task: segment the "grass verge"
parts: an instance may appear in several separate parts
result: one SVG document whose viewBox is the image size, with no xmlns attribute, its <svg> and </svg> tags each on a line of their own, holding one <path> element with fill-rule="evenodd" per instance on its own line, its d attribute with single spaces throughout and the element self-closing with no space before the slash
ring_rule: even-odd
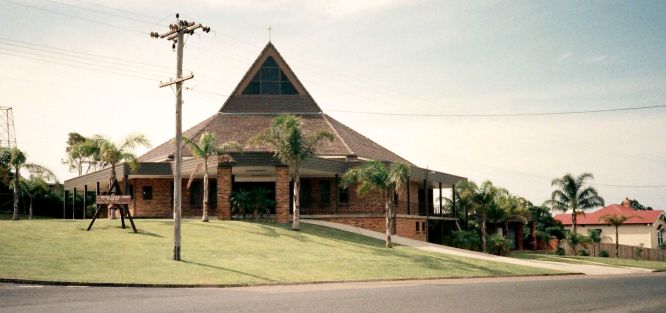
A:
<svg viewBox="0 0 666 313">
<path fill-rule="evenodd" d="M 171 261 L 173 224 L 171 220 L 135 220 L 140 233 L 134 234 L 129 229 L 121 229 L 119 220 L 99 220 L 91 232 L 86 232 L 87 221 L 38 219 L 30 221 L 0 220 L 0 278 L 54 281 L 99 282 L 114 283 L 202 285 L 207 284 L 260 284 L 329 281 L 481 276 L 553 274 L 557 272 L 542 269 L 436 254 L 402 246 L 386 250 L 382 241 L 325 227 L 303 224 L 301 232 L 293 232 L 286 226 L 269 223 L 255 223 L 235 221 L 212 221 L 206 224 L 196 220 L 183 220 L 182 262 Z"/>
<path fill-rule="evenodd" d="M 631 259 L 612 258 L 584 256 L 560 256 L 552 254 L 536 253 L 523 253 L 520 252 L 516 253 L 512 253 L 510 256 L 523 259 L 529 259 L 558 262 L 582 264 L 599 263 L 604 265 L 624 267 L 631 267 L 651 269 L 658 271 L 666 271 L 666 262 L 656 261 L 650 261 Z"/>
</svg>

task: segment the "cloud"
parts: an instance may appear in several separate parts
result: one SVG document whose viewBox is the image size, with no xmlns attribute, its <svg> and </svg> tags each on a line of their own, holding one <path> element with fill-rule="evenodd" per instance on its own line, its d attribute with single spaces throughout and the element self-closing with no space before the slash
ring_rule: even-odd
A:
<svg viewBox="0 0 666 313">
<path fill-rule="evenodd" d="M 589 57 L 584 59 L 582 62 L 587 64 L 591 64 L 606 63 L 611 59 L 610 55 L 606 54 L 601 54 L 603 55 L 598 55 Z"/>
<path fill-rule="evenodd" d="M 564 52 L 558 57 L 557 61 L 559 62 L 563 62 L 571 58 L 575 55 L 573 52 Z"/>
</svg>

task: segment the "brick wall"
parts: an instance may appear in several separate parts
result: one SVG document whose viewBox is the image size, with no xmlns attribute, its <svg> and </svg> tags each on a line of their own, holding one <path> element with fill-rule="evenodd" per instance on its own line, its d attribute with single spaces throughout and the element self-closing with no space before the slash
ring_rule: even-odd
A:
<svg viewBox="0 0 666 313">
<path fill-rule="evenodd" d="M 217 208 L 218 218 L 222 220 L 227 220 L 231 219 L 231 208 L 230 197 L 232 189 L 232 168 L 229 166 L 219 165 L 217 169 Z"/>
<path fill-rule="evenodd" d="M 386 229 L 386 221 L 384 217 L 330 217 L 318 219 L 321 220 L 348 225 L 384 233 Z M 417 240 L 426 241 L 426 233 L 422 226 L 424 225 L 426 219 L 416 218 L 401 218 L 399 216 L 396 220 L 396 234 L 399 236 Z M 416 223 L 419 222 L 419 231 L 416 231 Z"/>
<path fill-rule="evenodd" d="M 173 218 L 172 185 L 173 180 L 169 178 L 141 178 L 139 179 L 131 179 L 130 182 L 133 186 L 134 192 L 132 196 L 132 202 L 130 206 L 130 210 L 134 217 L 162 217 Z M 152 187 L 152 200 L 143 200 L 143 187 L 147 186 Z"/>
<path fill-rule="evenodd" d="M 289 167 L 278 166 L 276 169 L 275 194 L 276 196 L 276 223 L 289 223 L 290 197 L 290 183 L 289 185 L 290 180 Z"/>
</svg>

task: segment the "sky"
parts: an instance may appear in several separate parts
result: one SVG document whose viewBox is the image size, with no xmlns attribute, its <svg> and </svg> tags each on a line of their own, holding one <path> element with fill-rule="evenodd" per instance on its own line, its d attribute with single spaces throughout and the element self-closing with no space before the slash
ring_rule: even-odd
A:
<svg viewBox="0 0 666 313">
<path fill-rule="evenodd" d="M 383 115 L 374 113 L 441 114 L 493 114 L 579 111 L 665 105 L 666 91 L 666 1 L 412 1 L 390 0 L 366 1 L 212 1 L 0 0 L 0 105 L 13 107 L 18 147 L 28 154 L 29 161 L 53 168 L 61 181 L 74 176 L 63 163 L 67 133 L 100 134 L 118 141 L 130 133 L 144 133 L 156 146 L 174 136 L 174 96 L 171 90 L 157 86 L 175 75 L 175 55 L 169 42 L 148 37 L 150 31 L 165 32 L 178 11 L 182 18 L 211 26 L 212 32 L 193 35 L 186 40 L 184 69 L 195 74 L 184 94 L 183 124 L 186 129 L 216 113 L 267 42 L 270 24 L 272 41 L 323 111 L 419 166 L 457 175 L 479 182 L 487 179 L 539 205 L 552 193 L 551 179 L 567 174 L 594 173 L 593 183 L 607 203 L 619 203 L 624 197 L 635 198 L 645 205 L 666 209 L 666 108 L 582 114 L 497 117 L 470 117 Z"/>
</svg>

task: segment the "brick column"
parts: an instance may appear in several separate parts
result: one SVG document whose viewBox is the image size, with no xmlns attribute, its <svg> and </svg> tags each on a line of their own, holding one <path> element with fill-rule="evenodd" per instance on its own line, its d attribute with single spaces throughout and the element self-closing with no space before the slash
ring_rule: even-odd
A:
<svg viewBox="0 0 666 313">
<path fill-rule="evenodd" d="M 231 220 L 231 206 L 230 197 L 232 189 L 232 166 L 228 163 L 219 163 L 217 170 L 217 208 L 218 218 L 221 220 Z"/>
<path fill-rule="evenodd" d="M 289 212 L 290 204 L 289 206 L 290 192 L 290 181 L 289 168 L 284 166 L 276 166 L 275 195 L 276 193 L 276 222 L 285 224 L 289 222 Z"/>
</svg>

